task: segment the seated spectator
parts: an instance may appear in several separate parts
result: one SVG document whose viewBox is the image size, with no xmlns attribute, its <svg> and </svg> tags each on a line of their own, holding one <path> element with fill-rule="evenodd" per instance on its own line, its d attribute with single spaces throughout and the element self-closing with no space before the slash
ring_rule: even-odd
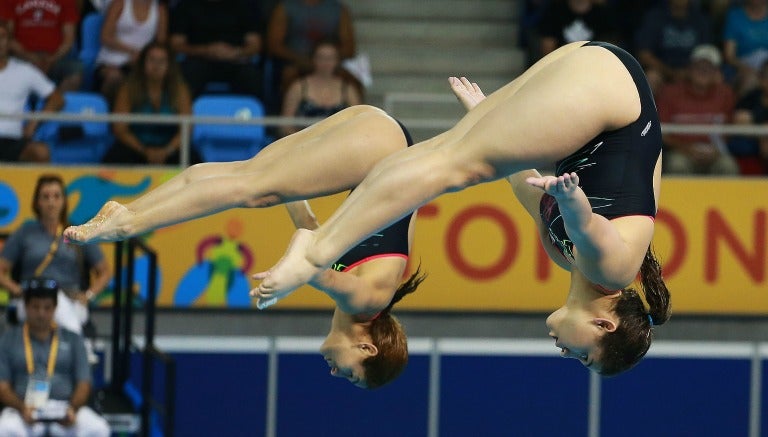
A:
<svg viewBox="0 0 768 437">
<path fill-rule="evenodd" d="M 519 44 L 520 48 L 524 49 L 526 53 L 526 66 L 529 67 L 542 57 L 540 53 L 541 44 L 540 40 L 539 29 L 540 22 L 543 14 L 546 10 L 550 0 L 526 0 L 520 2 Z"/>
<path fill-rule="evenodd" d="M 170 43 L 175 52 L 184 56 L 181 66 L 183 74 L 189 86 L 193 98 L 199 97 L 209 82 L 225 82 L 233 93 L 260 97 L 262 89 L 261 82 L 261 71 L 254 59 L 261 53 L 262 41 L 258 29 L 258 20 L 253 17 L 252 8 L 245 0 L 187 0 L 181 2 L 173 12 L 170 27 Z"/>
<path fill-rule="evenodd" d="M 0 83 L 8 92 L 0 92 L 0 112 L 13 113 L 23 113 L 30 96 L 47 100 L 43 111 L 54 111 L 62 108 L 64 102 L 61 94 L 50 80 L 34 66 L 24 61 L 9 56 L 10 33 L 8 27 L 0 22 Z M 22 120 L 6 119 L 0 119 L 0 162 L 13 162 L 22 161 L 45 162 L 50 161 L 50 150 L 47 144 L 31 140 L 38 125 L 38 121 L 30 121 L 25 124 Z"/>
<path fill-rule="evenodd" d="M 669 0 L 666 4 L 658 6 L 647 13 L 644 17 L 635 39 L 635 47 L 638 59 L 643 66 L 655 96 L 665 83 L 682 80 L 689 62 L 692 50 L 698 45 L 711 43 L 711 36 L 710 23 L 707 16 L 702 13 L 698 5 L 690 0 Z"/>
<path fill-rule="evenodd" d="M 760 68 L 758 76 L 759 80 L 758 87 L 737 101 L 733 124 L 744 125 L 768 125 L 768 60 Z M 742 174 L 763 175 L 768 174 L 768 137 L 735 136 L 729 140 L 729 149 L 739 165 Z"/>
<path fill-rule="evenodd" d="M 724 124 L 731 122 L 735 103 L 735 96 L 729 85 L 723 83 L 720 71 L 721 57 L 719 50 L 713 45 L 700 45 L 693 50 L 686 80 L 667 85 L 660 91 L 657 106 L 661 123 L 696 124 Z M 707 135 L 687 134 L 664 134 L 663 138 L 664 146 L 664 168 L 667 174 L 708 174 L 733 175 L 738 174 L 739 170 L 735 161 L 728 153 L 724 138 L 716 134 Z"/>
<path fill-rule="evenodd" d="M 108 7 L 102 28 L 101 37 L 101 47 L 96 60 L 96 77 L 99 91 L 106 96 L 108 101 L 112 103 L 116 89 L 124 79 L 130 68 L 135 62 L 141 49 L 154 40 L 162 43 L 166 42 L 167 36 L 168 15 L 165 5 L 156 0 L 113 0 Z"/>
<path fill-rule="evenodd" d="M 613 9 L 613 13 L 617 20 L 616 25 L 618 31 L 620 46 L 631 53 L 636 53 L 635 38 L 638 30 L 642 23 L 642 19 L 648 11 L 659 5 L 666 3 L 669 0 L 603 0 L 604 3 Z"/>
<path fill-rule="evenodd" d="M 268 23 L 268 49 L 270 55 L 280 63 L 280 88 L 283 93 L 300 76 L 310 73 L 313 69 L 312 50 L 321 40 L 333 40 L 338 42 L 340 58 L 344 60 L 355 56 L 355 43 L 352 19 L 348 7 L 336 0 L 282 0 L 275 7 Z M 352 76 L 347 76 L 347 80 L 354 80 Z M 360 86 L 357 90 L 362 93 Z"/>
<path fill-rule="evenodd" d="M 45 435 L 110 436 L 109 423 L 87 406 L 92 386 L 91 370 L 88 363 L 83 340 L 81 336 L 55 324 L 53 316 L 57 306 L 58 285 L 51 279 L 35 278 L 25 282 L 23 289 L 24 303 L 28 317 L 24 324 L 8 330 L 0 339 L 0 401 L 5 407 L 0 415 L 0 436 Z"/>
<path fill-rule="evenodd" d="M 618 43 L 618 30 L 616 26 L 616 18 L 609 6 L 592 0 L 551 0 L 542 17 L 540 23 L 541 55 L 544 56 L 567 43 L 585 40 L 600 40 L 614 43 Z"/>
<path fill-rule="evenodd" d="M 315 48 L 312 56 L 314 68 L 312 73 L 295 81 L 288 90 L 284 99 L 282 115 L 288 117 L 327 117 L 345 108 L 361 103 L 361 98 L 355 86 L 338 75 L 340 59 L 338 45 L 330 41 L 322 41 Z M 300 130 L 300 128 L 285 126 L 282 133 L 288 135 Z"/>
<path fill-rule="evenodd" d="M 79 90 L 82 80 L 82 65 L 78 60 L 73 49 L 79 17 L 75 0 L 47 0 L 43 3 L 36 0 L 5 0 L 0 3 L 0 20 L 4 20 L 8 23 L 10 32 L 13 38 L 10 47 L 12 54 L 35 65 L 57 84 L 62 92 Z"/>
<path fill-rule="evenodd" d="M 724 59 L 730 70 L 729 78 L 732 82 L 738 95 L 742 96 L 757 86 L 757 72 L 759 68 L 768 58 L 768 0 L 744 0 L 740 5 L 732 7 L 727 14 L 724 27 L 723 40 Z"/>
<path fill-rule="evenodd" d="M 56 280 L 62 291 L 56 314 L 56 322 L 61 326 L 78 334 L 82 332 L 82 327 L 88 320 L 87 302 L 94 299 L 106 286 L 111 277 L 111 270 L 101 250 L 98 245 L 77 246 L 63 243 L 62 231 L 68 226 L 68 206 L 64 181 L 59 175 L 45 174 L 38 177 L 31 206 L 37 219 L 26 222 L 7 239 L 0 253 L 0 286 L 9 291 L 14 298 L 19 320 L 24 321 L 24 306 L 19 303 L 22 293 L 21 281 L 43 275 Z M 17 278 L 10 277 L 14 269 L 19 273 Z M 90 287 L 86 288 L 86 278 L 90 280 Z"/>
<path fill-rule="evenodd" d="M 191 100 L 189 91 L 167 46 L 156 42 L 148 45 L 140 52 L 136 68 L 132 69 L 127 80 L 119 89 L 115 100 L 114 113 L 190 115 L 191 111 Z M 116 142 L 107 152 L 103 162 L 122 164 L 179 164 L 181 140 L 179 125 L 114 122 L 112 127 Z M 201 162 L 194 150 L 190 150 L 192 162 Z"/>
<path fill-rule="evenodd" d="M 700 0 L 699 3 L 701 3 L 703 11 L 708 15 L 712 28 L 713 44 L 721 48 L 723 43 L 722 39 L 725 20 L 727 13 L 731 6 L 737 3 L 737 1 L 729 0 Z"/>
</svg>

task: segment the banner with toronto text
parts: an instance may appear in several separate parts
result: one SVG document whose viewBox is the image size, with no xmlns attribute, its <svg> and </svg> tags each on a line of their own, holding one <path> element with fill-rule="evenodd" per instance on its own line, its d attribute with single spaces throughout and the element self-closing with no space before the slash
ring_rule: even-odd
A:
<svg viewBox="0 0 768 437">
<path fill-rule="evenodd" d="M 439 311 L 544 312 L 561 306 L 568 291 L 568 275 L 547 258 L 530 217 L 516 201 L 507 183 L 500 181 L 440 197 L 420 209 L 408 275 L 419 265 L 429 276 L 416 293 L 397 304 L 400 310 Z M 675 313 L 704 314 L 768 315 L 768 194 L 768 179 L 701 179 L 665 178 L 656 223 L 655 249 L 673 297 Z M 249 275 L 269 268 L 282 256 L 294 229 L 282 205 L 264 209 L 236 209 L 151 232 L 142 237 L 158 253 L 159 283 L 158 306 L 178 308 L 255 308 L 247 293 L 256 284 Z M 0 233 L 11 234 L 23 221 L 32 219 L 31 202 L 35 182 L 40 173 L 59 173 L 67 183 L 70 222 L 78 224 L 92 217 L 107 200 L 127 203 L 179 173 L 174 169 L 129 169 L 101 167 L 48 167 L 0 166 Z M 283 309 L 332 309 L 331 299 L 306 285 L 267 311 Z M 326 219 L 345 198 L 346 193 L 309 201 L 320 221 Z M 148 261 L 139 256 L 135 264 L 136 301 L 140 304 L 146 292 Z M 101 244 L 109 263 L 113 263 L 113 244 Z M 97 302 L 105 307 L 111 304 L 110 289 Z"/>
</svg>

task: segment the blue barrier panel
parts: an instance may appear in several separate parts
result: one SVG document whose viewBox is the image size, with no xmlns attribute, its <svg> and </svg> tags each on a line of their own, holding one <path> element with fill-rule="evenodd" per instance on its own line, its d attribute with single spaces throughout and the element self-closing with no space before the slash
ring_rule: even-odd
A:
<svg viewBox="0 0 768 437">
<path fill-rule="evenodd" d="M 760 398 L 761 405 L 760 412 L 761 412 L 759 424 L 762 437 L 768 437 L 768 345 L 762 347 L 761 352 L 761 365 L 762 369 L 761 376 L 761 400 Z"/>
<path fill-rule="evenodd" d="M 266 425 L 267 359 L 266 353 L 224 353 L 220 352 L 202 353 L 177 353 L 172 354 L 176 360 L 177 383 L 175 429 L 177 436 L 201 436 L 256 437 L 265 435 Z"/>
<path fill-rule="evenodd" d="M 427 436 L 428 412 L 429 356 L 411 354 L 408 365 L 398 379 L 388 385 L 372 391 L 357 388 L 344 379 L 329 376 L 329 368 L 318 353 L 283 353 L 279 354 L 278 377 L 277 436 L 363 436 L 367 437 Z"/>
<path fill-rule="evenodd" d="M 575 361 L 549 356 L 445 356 L 441 357 L 441 380 L 439 435 L 443 437 L 486 436 L 586 436 L 587 430 L 589 383 L 588 373 Z"/>
<path fill-rule="evenodd" d="M 749 412 L 751 361 L 749 357 L 739 358 L 647 358 L 630 372 L 602 381 L 602 409 L 600 429 L 603 436 L 644 437 L 651 435 L 688 436 L 747 436 L 749 431 Z"/>
</svg>

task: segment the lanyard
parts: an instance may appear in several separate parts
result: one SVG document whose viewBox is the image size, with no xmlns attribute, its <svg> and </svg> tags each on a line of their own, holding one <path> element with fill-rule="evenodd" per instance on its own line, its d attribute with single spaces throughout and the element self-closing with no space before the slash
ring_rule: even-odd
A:
<svg viewBox="0 0 768 437">
<path fill-rule="evenodd" d="M 31 377 L 34 373 L 34 362 L 29 333 L 28 324 L 25 322 L 23 329 L 23 334 L 25 353 L 26 364 L 28 373 Z M 59 341 L 57 331 L 54 330 L 53 336 L 49 353 L 47 369 L 47 373 L 48 379 L 52 377 L 54 371 L 58 350 Z M 55 329 L 57 325 L 53 324 L 53 328 Z"/>
<path fill-rule="evenodd" d="M 63 227 L 60 223 L 57 227 L 56 234 L 49 248 L 48 252 L 44 258 L 35 270 L 35 276 L 41 276 L 43 271 L 47 268 L 56 252 L 58 248 L 60 239 L 63 231 Z"/>
</svg>

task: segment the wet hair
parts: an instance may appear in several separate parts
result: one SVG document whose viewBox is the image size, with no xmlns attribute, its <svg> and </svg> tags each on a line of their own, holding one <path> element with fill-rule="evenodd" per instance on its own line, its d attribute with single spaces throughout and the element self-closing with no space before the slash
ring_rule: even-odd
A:
<svg viewBox="0 0 768 437">
<path fill-rule="evenodd" d="M 167 59 L 167 71 L 162 86 L 163 92 L 172 108 L 178 112 L 178 97 L 180 88 L 186 85 L 175 58 L 175 54 L 167 44 L 153 41 L 142 49 L 137 59 L 136 66 L 132 69 L 126 80 L 126 85 L 128 89 L 131 107 L 132 110 L 147 102 L 149 98 L 148 96 L 147 81 L 145 70 L 146 63 L 149 52 L 155 49 L 161 49 L 166 53 Z"/>
<path fill-rule="evenodd" d="M 33 298 L 44 299 L 51 299 L 55 307 L 57 304 L 57 300 L 59 287 L 56 281 L 51 279 L 39 277 L 37 277 L 30 279 L 21 281 L 21 285 L 24 302 L 27 305 Z"/>
<path fill-rule="evenodd" d="M 68 203 L 66 193 L 66 186 L 61 176 L 54 174 L 43 174 L 38 177 L 32 199 L 32 210 L 39 221 L 42 214 L 38 202 L 43 186 L 50 184 L 58 184 L 62 190 L 63 200 L 63 207 L 60 213 L 59 221 L 65 228 L 68 224 Z"/>
<path fill-rule="evenodd" d="M 671 316 L 670 295 L 662 276 L 662 269 L 650 246 L 642 263 L 639 274 L 643 293 L 649 307 L 647 311 L 638 292 L 631 288 L 624 289 L 615 301 L 613 310 L 619 320 L 616 331 L 606 333 L 600 340 L 599 345 L 602 351 L 602 369 L 600 373 L 605 376 L 613 376 L 634 367 L 645 355 L 649 349 L 653 338 L 653 327 L 664 324 Z"/>
<path fill-rule="evenodd" d="M 408 355 L 407 338 L 404 330 L 398 319 L 391 314 L 391 308 L 405 296 L 414 292 L 427 276 L 422 274 L 419 267 L 414 274 L 399 286 L 387 307 L 370 323 L 369 332 L 373 343 L 378 349 L 377 355 L 366 358 L 362 363 L 366 376 L 367 388 L 374 389 L 383 386 L 395 379 L 405 367 L 408 361 Z"/>
</svg>

